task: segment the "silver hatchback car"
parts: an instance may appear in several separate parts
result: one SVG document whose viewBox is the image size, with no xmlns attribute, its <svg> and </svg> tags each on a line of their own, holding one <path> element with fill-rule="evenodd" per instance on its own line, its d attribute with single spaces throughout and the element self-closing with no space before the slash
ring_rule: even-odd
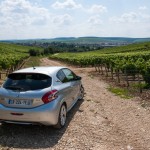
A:
<svg viewBox="0 0 150 150">
<path fill-rule="evenodd" d="M 81 77 L 78 76 L 73 72 L 69 69 L 65 67 L 33 67 L 19 70 L 12 73 L 8 75 L 7 79 L 4 83 L 0 89 L 0 122 L 3 123 L 27 124 L 35 124 L 52 125 L 57 128 L 60 128 L 64 126 L 66 122 L 66 115 L 69 110 L 74 106 L 78 99 L 82 99 L 84 95 L 84 89 L 81 82 Z"/>
</svg>

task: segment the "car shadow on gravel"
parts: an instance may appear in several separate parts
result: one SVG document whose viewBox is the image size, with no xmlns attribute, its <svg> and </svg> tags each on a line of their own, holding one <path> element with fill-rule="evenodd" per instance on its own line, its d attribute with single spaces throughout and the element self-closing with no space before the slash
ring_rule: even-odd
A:
<svg viewBox="0 0 150 150">
<path fill-rule="evenodd" d="M 81 101 L 78 101 L 68 114 L 67 118 L 67 122 L 65 127 L 61 129 L 54 129 L 53 127 L 49 126 L 45 126 L 27 125 L 16 125 L 12 124 L 0 125 L 0 148 L 2 147 L 3 149 L 16 148 L 22 149 L 26 148 L 30 149 L 49 148 L 50 148 L 56 145 L 63 135 L 68 127 L 70 122 L 74 116 L 77 111 L 81 111 L 79 109 L 84 100 L 79 100 Z"/>
</svg>

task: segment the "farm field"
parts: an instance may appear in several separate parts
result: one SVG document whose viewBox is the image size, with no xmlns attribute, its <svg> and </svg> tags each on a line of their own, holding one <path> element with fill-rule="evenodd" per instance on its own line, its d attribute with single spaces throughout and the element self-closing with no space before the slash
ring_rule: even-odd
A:
<svg viewBox="0 0 150 150">
<path fill-rule="evenodd" d="M 110 48 L 105 48 L 101 50 L 97 51 L 84 52 L 76 53 L 58 53 L 50 56 L 50 58 L 66 61 L 73 64 L 78 65 L 86 66 L 87 65 L 94 65 L 108 63 L 106 64 L 113 65 L 110 63 L 113 63 L 117 65 L 119 65 L 119 62 L 116 61 L 121 61 L 122 59 L 128 63 L 128 59 L 130 62 L 130 60 L 134 62 L 131 63 L 135 63 L 134 59 L 135 60 L 141 58 L 145 61 L 147 61 L 149 60 L 150 50 L 150 42 L 147 43 L 137 44 L 133 44 L 131 45 L 118 47 Z"/>
<path fill-rule="evenodd" d="M 83 101 L 78 101 L 74 108 L 69 112 L 68 117 L 67 126 L 60 130 L 56 130 L 51 127 L 38 126 L 12 125 L 0 126 L 0 149 L 12 149 L 16 150 L 27 149 L 32 149 L 57 150 L 61 149 L 68 150 L 72 149 L 83 150 L 100 150 L 121 150 L 119 149 L 127 150 L 131 149 L 140 150 L 149 150 L 150 146 L 150 141 L 149 136 L 150 132 L 149 127 L 150 123 L 149 116 L 150 118 L 150 113 L 148 109 L 146 109 L 140 105 L 140 99 L 136 97 L 128 100 L 119 97 L 113 94 L 107 90 L 109 85 L 103 81 L 101 77 L 91 77 L 91 72 L 93 72 L 95 68 L 83 68 L 77 67 L 53 60 L 50 60 L 46 58 L 40 58 L 40 66 L 67 66 L 73 70 L 76 73 L 82 77 L 82 80 L 86 93 Z"/>
<path fill-rule="evenodd" d="M 108 76 L 108 72 L 110 72 L 110 75 L 113 79 L 113 74 L 115 74 L 118 76 L 118 80 L 120 80 L 119 78 L 119 74 L 121 73 L 126 75 L 126 76 L 130 75 L 134 77 L 133 78 L 137 75 L 141 77 L 142 77 L 142 79 L 146 84 L 150 84 L 150 42 L 146 42 L 148 43 L 133 44 L 126 46 L 116 47 L 112 48 L 108 48 L 97 51 L 88 52 L 74 53 L 58 53 L 50 56 L 49 58 L 50 58 L 63 61 L 75 65 L 83 67 L 90 66 L 91 66 L 95 67 L 96 71 L 98 71 L 103 74 L 105 71 L 106 76 Z"/>
<path fill-rule="evenodd" d="M 0 0 L 0 104 L 0 150 L 150 150 L 150 0 Z M 56 126 L 48 126 L 48 122 L 52 124 L 57 123 Z M 73 101 L 77 101 L 70 107 Z M 61 125 L 65 125 L 63 127 L 58 129 Z M 47 117 L 50 121 L 45 121 Z M 37 122 L 43 122 L 43 125 Z M 53 113 L 48 115 L 49 112 Z"/>
<path fill-rule="evenodd" d="M 4 43 L 0 43 L 0 70 L 3 70 L 10 69 L 10 68 L 15 66 L 19 64 L 25 59 L 29 57 L 29 55 L 28 51 L 31 49 L 35 49 L 40 50 L 41 48 L 34 47 L 24 46 L 13 44 Z"/>
<path fill-rule="evenodd" d="M 6 78 L 7 74 L 11 73 L 11 72 L 20 68 L 24 65 L 25 61 L 28 61 L 29 57 L 29 50 L 34 49 L 39 51 L 43 49 L 38 47 L 25 46 L 13 44 L 7 43 L 0 43 L 0 55 L 1 53 L 0 58 L 0 83 L 2 82 L 1 80 L 4 80 Z"/>
<path fill-rule="evenodd" d="M 61 149 L 68 150 L 72 149 L 87 150 L 91 149 L 92 150 L 121 150 L 133 150 L 131 149 L 140 150 L 150 150 L 150 137 L 149 139 L 150 132 L 149 128 L 150 124 L 150 111 L 149 106 L 143 105 L 143 101 L 140 97 L 128 98 L 130 99 L 121 98 L 112 93 L 108 90 L 109 84 L 105 82 L 101 76 L 95 76 L 91 74 L 95 71 L 95 66 L 98 69 L 99 66 L 91 64 L 86 64 L 81 66 L 79 64 L 75 66 L 69 63 L 65 59 L 65 62 L 55 60 L 42 57 L 43 58 L 39 58 L 39 66 L 66 66 L 72 69 L 76 73 L 82 77 L 82 81 L 85 89 L 85 96 L 83 101 L 79 101 L 68 115 L 68 119 L 67 126 L 60 130 L 56 130 L 51 127 L 39 126 L 11 125 L 0 125 L 0 149 L 12 149 L 16 150 L 29 149 L 34 149 L 57 150 Z M 64 53 L 62 54 L 56 54 L 52 56 L 61 56 L 66 54 Z M 77 53 L 79 59 L 81 53 Z M 148 52 L 144 58 L 149 56 Z M 73 58 L 75 54 L 69 57 Z M 132 56 L 135 54 L 131 52 Z M 88 57 L 92 57 L 89 54 Z M 32 66 L 32 62 L 30 65 Z"/>
</svg>

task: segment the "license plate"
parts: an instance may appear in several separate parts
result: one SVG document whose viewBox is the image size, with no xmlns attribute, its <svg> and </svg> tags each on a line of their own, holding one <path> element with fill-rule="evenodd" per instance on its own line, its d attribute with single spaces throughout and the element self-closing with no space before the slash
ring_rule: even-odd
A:
<svg viewBox="0 0 150 150">
<path fill-rule="evenodd" d="M 32 105 L 33 101 L 34 100 L 15 100 L 9 99 L 8 102 L 8 104 L 13 105 L 29 105 L 27 106 Z"/>
</svg>

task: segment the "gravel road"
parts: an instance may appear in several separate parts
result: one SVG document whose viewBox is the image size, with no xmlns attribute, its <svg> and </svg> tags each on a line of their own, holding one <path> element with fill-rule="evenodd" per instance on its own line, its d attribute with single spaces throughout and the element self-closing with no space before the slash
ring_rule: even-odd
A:
<svg viewBox="0 0 150 150">
<path fill-rule="evenodd" d="M 74 107 L 68 114 L 68 119 L 66 127 L 60 130 L 57 130 L 51 127 L 39 126 L 12 125 L 0 126 L 0 149 L 12 149 L 19 150 L 26 149 L 63 150 L 150 150 L 150 111 L 142 107 L 139 103 L 139 98 L 137 97 L 127 100 L 114 95 L 107 90 L 108 84 L 104 82 L 101 78 L 95 77 L 90 75 L 90 72 L 94 69 L 90 68 L 80 68 L 69 66 L 75 72 L 82 77 L 84 87 L 86 92 L 84 100 L 78 102 Z M 41 58 L 41 65 L 48 66 L 60 66 L 58 65 L 66 66 L 66 64 L 58 62 L 59 61 L 50 60 L 46 58 Z"/>
</svg>

